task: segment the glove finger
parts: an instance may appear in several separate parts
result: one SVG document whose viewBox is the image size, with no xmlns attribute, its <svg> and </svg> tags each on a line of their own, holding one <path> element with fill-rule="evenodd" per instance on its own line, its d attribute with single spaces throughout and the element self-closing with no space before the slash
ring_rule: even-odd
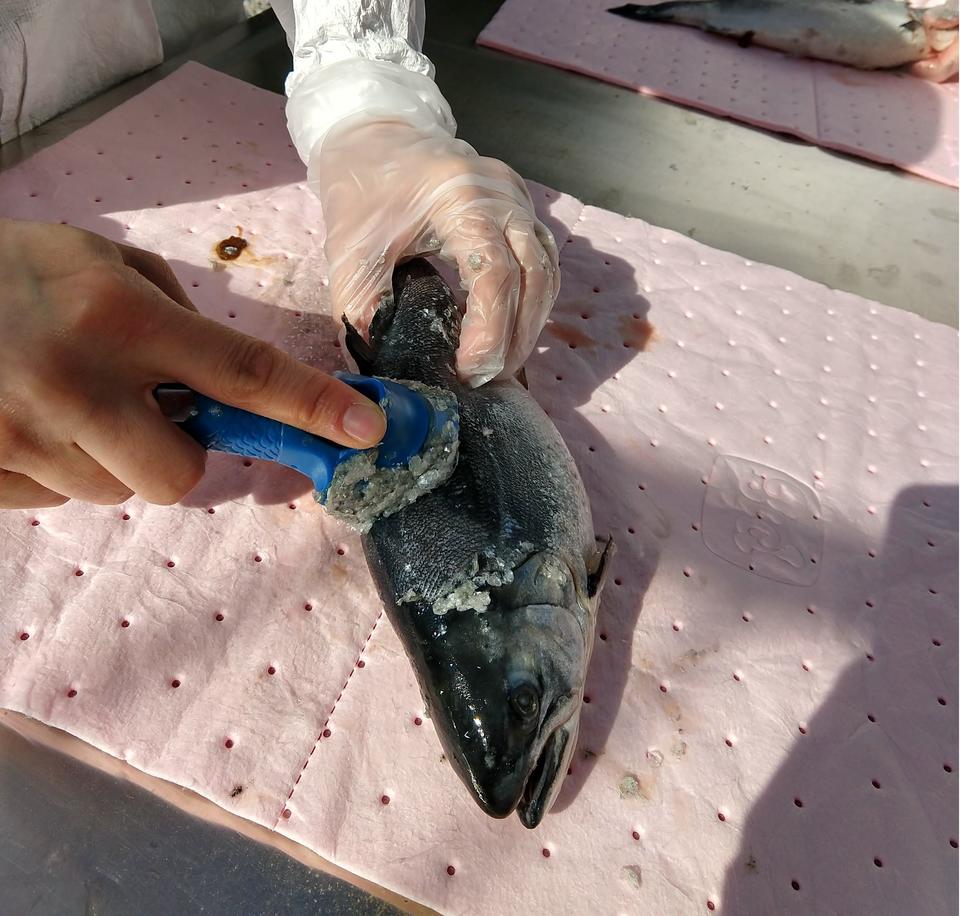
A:
<svg viewBox="0 0 960 916">
<path fill-rule="evenodd" d="M 930 7 L 924 10 L 922 16 L 922 22 L 924 26 L 929 29 L 950 30 L 956 30 L 958 27 L 958 13 L 955 5 L 947 4 L 935 7 Z"/>
<path fill-rule="evenodd" d="M 392 291 L 392 275 L 396 261 L 395 255 L 389 251 L 375 257 L 350 253 L 335 264 L 331 262 L 330 288 L 331 294 L 331 309 L 334 319 L 338 322 L 344 314 L 363 336 L 367 336 L 370 324 L 382 298 Z"/>
<path fill-rule="evenodd" d="M 466 312 L 461 326 L 460 343 L 457 355 L 458 373 L 464 382 L 476 387 L 495 377 L 501 372 L 506 351 L 513 335 L 520 290 L 520 268 L 497 222 L 485 215 L 458 218 L 455 231 L 440 233 L 445 242 L 440 256 L 456 262 L 463 286 L 467 291 Z"/>
<path fill-rule="evenodd" d="M 535 345 L 555 301 L 557 289 L 555 261 L 551 260 L 541 241 L 541 236 L 536 230 L 536 221 L 529 219 L 514 219 L 508 225 L 504 233 L 521 271 L 519 302 L 512 338 L 508 346 L 501 377 L 511 377 L 520 369 Z"/>
<path fill-rule="evenodd" d="M 958 73 L 958 48 L 959 43 L 956 39 L 948 48 L 935 54 L 930 58 L 908 65 L 907 72 L 913 76 L 930 82 L 941 83 L 947 81 Z"/>
</svg>

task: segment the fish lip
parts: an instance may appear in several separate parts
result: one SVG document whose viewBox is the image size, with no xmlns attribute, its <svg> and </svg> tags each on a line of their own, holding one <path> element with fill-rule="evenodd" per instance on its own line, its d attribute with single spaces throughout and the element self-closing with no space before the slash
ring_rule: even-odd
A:
<svg viewBox="0 0 960 916">
<path fill-rule="evenodd" d="M 516 808 L 519 817 L 524 826 L 530 829 L 537 827 L 549 809 L 563 779 L 571 736 L 567 721 L 555 728 L 543 744 L 534 767 L 528 776 Z"/>
<path fill-rule="evenodd" d="M 481 792 L 475 790 L 474 795 L 475 799 L 483 812 L 488 816 L 497 819 L 504 819 L 510 816 L 516 810 L 517 802 L 511 802 L 507 808 L 493 806 L 484 796 Z"/>
</svg>

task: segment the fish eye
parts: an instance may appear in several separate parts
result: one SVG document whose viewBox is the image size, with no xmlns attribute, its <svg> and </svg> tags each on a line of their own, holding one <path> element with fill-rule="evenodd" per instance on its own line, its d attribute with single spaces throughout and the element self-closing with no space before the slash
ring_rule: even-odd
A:
<svg viewBox="0 0 960 916">
<path fill-rule="evenodd" d="M 512 691 L 510 697 L 510 701 L 513 708 L 524 720 L 528 721 L 533 719 L 538 715 L 540 702 L 537 692 L 530 685 L 521 685 Z"/>
</svg>

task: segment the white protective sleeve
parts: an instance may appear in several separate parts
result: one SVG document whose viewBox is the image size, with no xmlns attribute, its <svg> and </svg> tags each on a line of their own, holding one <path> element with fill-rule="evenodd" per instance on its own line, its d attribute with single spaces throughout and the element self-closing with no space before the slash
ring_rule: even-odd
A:
<svg viewBox="0 0 960 916">
<path fill-rule="evenodd" d="M 0 0 L 0 144 L 10 140 L 123 80 L 160 63 L 162 59 L 161 39 L 149 0 Z"/>
<path fill-rule="evenodd" d="M 453 137 L 457 128 L 449 107 L 433 80 L 434 67 L 422 51 L 425 16 L 423 0 L 273 0 L 272 6 L 285 31 L 293 56 L 293 69 L 286 81 L 288 130 L 302 160 L 307 164 L 311 151 L 320 144 L 332 127 L 354 115 L 398 117 L 427 132 L 439 130 Z"/>
</svg>

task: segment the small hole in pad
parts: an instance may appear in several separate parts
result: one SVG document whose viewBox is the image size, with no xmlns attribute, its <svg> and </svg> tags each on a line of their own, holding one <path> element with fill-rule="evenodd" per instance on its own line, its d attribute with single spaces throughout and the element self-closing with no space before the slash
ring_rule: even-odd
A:
<svg viewBox="0 0 960 916">
<path fill-rule="evenodd" d="M 68 690 L 66 694 L 68 698 L 72 698 L 76 697 L 77 693 L 76 689 L 72 688 Z"/>
<path fill-rule="evenodd" d="M 181 681 L 178 679 L 173 679 L 170 683 L 170 688 L 176 689 L 181 686 Z"/>
</svg>

